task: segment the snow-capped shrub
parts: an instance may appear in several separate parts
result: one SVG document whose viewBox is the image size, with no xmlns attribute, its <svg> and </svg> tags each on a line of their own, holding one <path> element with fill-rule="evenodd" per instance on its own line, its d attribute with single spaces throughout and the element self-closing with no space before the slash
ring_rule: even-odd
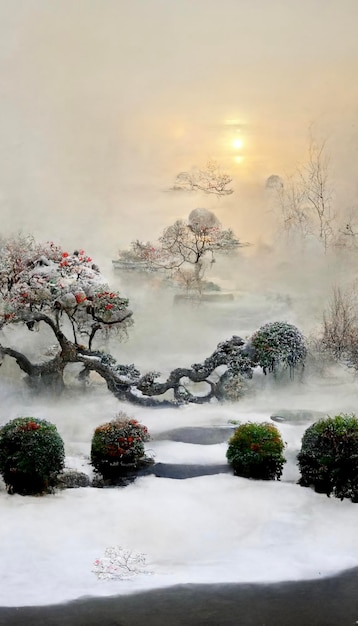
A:
<svg viewBox="0 0 358 626">
<path fill-rule="evenodd" d="M 267 423 L 249 423 L 241 424 L 236 430 L 234 434 L 230 439 L 226 456 L 229 462 L 232 466 L 235 474 L 242 477 L 266 480 L 279 480 L 282 474 L 283 465 L 285 461 L 283 454 L 284 445 L 280 433 L 274 425 Z"/>
<path fill-rule="evenodd" d="M 48 488 L 56 484 L 58 473 L 63 469 L 65 453 L 63 441 L 54 425 L 44 420 L 28 417 L 21 417 L 12 420 L 0 428 L 0 471 L 6 484 L 9 493 L 18 493 L 24 495 L 42 494 Z"/>
<path fill-rule="evenodd" d="M 253 361 L 262 367 L 265 374 L 268 372 L 274 372 L 280 364 L 287 366 L 291 369 L 299 365 L 304 363 L 307 352 L 303 335 L 294 325 L 284 322 L 273 322 L 263 325 L 252 337 L 250 343 L 254 351 L 253 357 Z"/>
<path fill-rule="evenodd" d="M 309 427 L 303 435 L 301 449 L 298 455 L 298 464 L 301 475 L 299 484 L 307 487 L 311 486 L 319 493 L 333 494 L 336 498 L 351 498 L 353 502 L 358 502 L 358 420 L 354 414 L 341 414 L 334 417 L 330 417 L 320 420 Z"/>
<path fill-rule="evenodd" d="M 106 479 L 115 479 L 116 477 L 123 476 L 126 472 L 135 470 L 147 461 L 145 451 L 144 442 L 149 441 L 149 436 L 147 428 L 134 419 L 130 419 L 126 414 L 121 412 L 115 419 L 96 428 L 92 439 L 91 452 L 91 462 L 95 469 Z"/>
</svg>

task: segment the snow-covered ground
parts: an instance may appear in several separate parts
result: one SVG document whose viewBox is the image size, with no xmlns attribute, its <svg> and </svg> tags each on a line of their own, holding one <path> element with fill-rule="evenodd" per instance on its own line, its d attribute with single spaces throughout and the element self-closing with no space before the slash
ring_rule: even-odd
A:
<svg viewBox="0 0 358 626">
<path fill-rule="evenodd" d="M 306 425 L 283 423 L 278 426 L 287 445 L 286 454 L 288 459 L 281 482 L 254 481 L 223 474 L 179 480 L 149 476 L 140 478 L 125 488 L 83 488 L 63 491 L 43 497 L 9 496 L 3 488 L 0 492 L 1 520 L 0 547 L 0 606 L 50 604 L 89 595 L 103 596 L 183 583 L 277 581 L 321 577 L 358 564 L 357 505 L 321 495 L 297 485 L 298 471 L 294 461 Z M 225 463 L 226 444 L 202 445 L 177 442 L 156 441 L 155 436 L 163 431 L 185 426 L 227 426 L 230 420 L 249 421 L 265 421 L 276 409 L 298 407 L 331 411 L 351 409 L 355 394 L 354 381 L 345 378 L 334 386 L 321 388 L 294 386 L 289 392 L 269 389 L 237 404 L 184 407 L 180 409 L 146 409 L 121 405 L 102 387 L 91 391 L 83 398 L 74 396 L 51 402 L 16 394 L 16 388 L 2 387 L 1 423 L 17 415 L 34 414 L 56 423 L 65 442 L 68 466 L 87 471 L 91 437 L 95 426 L 113 417 L 121 408 L 147 425 L 154 438 L 146 446 L 158 462 L 181 463 Z M 117 546 L 146 554 L 148 574 L 140 574 L 131 580 L 99 580 L 92 570 L 94 561 L 103 557 L 106 547 Z"/>
</svg>

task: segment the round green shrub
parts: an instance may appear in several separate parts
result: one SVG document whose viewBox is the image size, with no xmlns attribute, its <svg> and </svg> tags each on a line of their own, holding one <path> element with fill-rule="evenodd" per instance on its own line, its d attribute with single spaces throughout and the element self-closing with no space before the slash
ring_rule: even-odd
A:
<svg viewBox="0 0 358 626">
<path fill-rule="evenodd" d="M 285 322 L 273 322 L 264 325 L 253 335 L 250 342 L 253 349 L 253 361 L 262 367 L 264 373 L 271 372 L 275 372 L 280 364 L 288 366 L 291 370 L 299 365 L 304 363 L 307 352 L 303 335 L 295 326 Z"/>
<path fill-rule="evenodd" d="M 284 448 L 284 444 L 277 428 L 273 425 L 269 423 L 253 423 L 249 422 L 241 425 L 236 429 L 234 434 L 230 439 L 226 456 L 229 462 L 232 466 L 235 474 L 242 477 L 266 480 L 279 480 L 282 474 L 283 466 L 285 460 L 282 453 Z"/>
<path fill-rule="evenodd" d="M 117 418 L 96 428 L 92 439 L 91 452 L 91 462 L 96 471 L 102 474 L 104 479 L 114 479 L 138 468 L 147 462 L 147 458 L 145 452 L 144 442 L 149 441 L 149 436 L 147 428 L 134 419 L 130 419 L 125 413 L 119 413 Z"/>
<path fill-rule="evenodd" d="M 63 441 L 54 425 L 44 420 L 28 417 L 20 417 L 12 420 L 0 428 L 0 472 L 6 484 L 9 493 L 17 493 L 23 495 L 33 495 L 40 494 L 56 484 L 58 474 L 63 469 L 65 456 Z"/>
<path fill-rule="evenodd" d="M 300 485 L 314 488 L 316 492 L 325 493 L 340 498 L 351 498 L 353 502 L 358 502 L 358 420 L 354 414 L 341 414 L 332 418 L 330 417 L 320 420 L 308 428 L 303 435 L 301 449 L 298 455 L 298 464 L 301 475 L 299 482 Z"/>
</svg>

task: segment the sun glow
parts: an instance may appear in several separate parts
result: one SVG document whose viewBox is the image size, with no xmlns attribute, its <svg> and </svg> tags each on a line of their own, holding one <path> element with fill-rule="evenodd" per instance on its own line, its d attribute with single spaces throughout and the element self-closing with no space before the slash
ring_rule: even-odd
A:
<svg viewBox="0 0 358 626">
<path fill-rule="evenodd" d="M 243 146 L 243 140 L 240 138 L 234 138 L 232 141 L 232 147 L 235 149 L 241 149 Z"/>
</svg>

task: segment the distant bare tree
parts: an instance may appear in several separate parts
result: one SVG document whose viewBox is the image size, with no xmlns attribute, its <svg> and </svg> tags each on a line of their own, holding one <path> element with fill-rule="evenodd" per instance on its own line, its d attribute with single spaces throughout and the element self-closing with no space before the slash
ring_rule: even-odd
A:
<svg viewBox="0 0 358 626">
<path fill-rule="evenodd" d="M 309 140 L 308 159 L 306 164 L 297 168 L 296 172 L 280 185 L 266 184 L 268 188 L 273 189 L 276 194 L 283 228 L 287 235 L 298 236 L 303 243 L 310 237 L 314 237 L 321 243 L 325 251 L 334 242 L 336 225 L 335 221 L 336 217 L 332 205 L 332 192 L 329 179 L 329 159 L 326 148 L 326 141 L 318 142 L 311 135 Z M 269 177 L 267 183 L 273 178 Z"/>
<path fill-rule="evenodd" d="M 173 187 L 170 189 L 173 191 L 200 191 L 209 194 L 214 194 L 218 196 L 222 196 L 231 195 L 234 190 L 229 186 L 232 182 L 232 178 L 225 172 L 221 168 L 219 164 L 215 161 L 212 160 L 207 162 L 206 166 L 202 169 L 197 167 L 193 168 L 189 171 L 180 172 L 176 177 Z"/>
<path fill-rule="evenodd" d="M 299 175 L 301 179 L 307 207 L 306 212 L 311 217 L 310 221 L 313 227 L 312 234 L 318 238 L 326 251 L 332 237 L 333 231 L 332 226 L 335 216 L 332 209 L 332 192 L 330 188 L 329 177 L 329 158 L 326 151 L 326 140 L 318 144 L 311 135 L 309 146 L 309 157 L 308 162 L 302 170 L 299 170 Z"/>
<path fill-rule="evenodd" d="M 358 301 L 357 286 L 354 284 L 344 290 L 338 287 L 334 287 L 331 299 L 323 317 L 323 331 L 320 341 L 321 347 L 330 355 L 334 358 L 345 363 L 350 366 L 358 370 Z"/>
<path fill-rule="evenodd" d="M 310 231 L 309 219 L 305 209 L 304 201 L 305 199 L 305 192 L 301 185 L 297 183 L 294 177 L 287 179 L 286 184 L 281 187 L 276 187 L 275 192 L 276 190 L 283 230 L 288 239 L 294 238 L 298 235 L 299 239 L 303 242 L 307 239 Z"/>
</svg>

